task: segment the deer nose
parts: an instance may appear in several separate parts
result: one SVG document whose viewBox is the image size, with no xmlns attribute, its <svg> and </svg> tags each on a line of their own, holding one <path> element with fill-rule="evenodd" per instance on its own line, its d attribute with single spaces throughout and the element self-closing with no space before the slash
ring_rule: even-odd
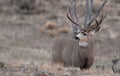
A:
<svg viewBox="0 0 120 76">
<path fill-rule="evenodd" d="M 74 39 L 77 40 L 81 40 L 76 36 Z"/>
</svg>

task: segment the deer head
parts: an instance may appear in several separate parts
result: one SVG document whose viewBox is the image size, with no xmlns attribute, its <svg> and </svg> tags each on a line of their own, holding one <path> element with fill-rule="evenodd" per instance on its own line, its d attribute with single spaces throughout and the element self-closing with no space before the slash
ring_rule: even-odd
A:
<svg viewBox="0 0 120 76">
<path fill-rule="evenodd" d="M 86 46 L 88 45 L 88 41 L 87 43 L 89 36 L 92 36 L 93 34 L 94 32 L 94 34 L 98 32 L 101 27 L 102 26 L 100 26 L 104 19 L 105 19 L 106 15 L 106 13 L 102 14 L 101 13 L 102 10 L 104 6 L 107 2 L 107 0 L 104 0 L 104 1 L 98 9 L 97 12 L 94 13 L 93 10 L 94 6 L 93 8 L 93 0 L 86 0 L 85 16 L 84 20 L 84 24 L 78 24 L 78 18 L 76 12 L 76 4 L 74 0 L 70 0 L 70 4 L 71 4 L 69 8 L 69 13 L 67 14 L 67 18 L 72 22 L 72 26 L 74 38 L 75 40 L 79 41 L 79 45 L 82 46 Z"/>
</svg>

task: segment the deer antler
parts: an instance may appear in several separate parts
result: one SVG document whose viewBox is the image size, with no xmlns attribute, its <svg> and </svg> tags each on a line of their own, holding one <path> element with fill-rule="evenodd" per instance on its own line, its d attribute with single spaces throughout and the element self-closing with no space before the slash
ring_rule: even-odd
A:
<svg viewBox="0 0 120 76">
<path fill-rule="evenodd" d="M 81 28 L 80 25 L 78 23 L 78 19 L 76 13 L 76 4 L 74 0 L 70 0 L 71 6 L 70 4 L 69 11 L 69 16 L 67 13 L 67 18 L 72 22 L 72 26 L 74 35 L 75 37 L 79 32 Z M 80 28 L 78 28 L 79 26 Z"/>
<path fill-rule="evenodd" d="M 74 0 L 70 0 L 71 6 L 70 4 L 69 11 L 69 15 L 67 12 L 67 18 L 72 22 L 73 34 L 74 32 L 74 37 L 82 30 L 89 32 L 93 30 L 95 30 L 97 32 L 98 29 L 99 31 L 100 27 L 101 22 L 102 23 L 106 16 L 106 12 L 103 16 L 103 13 L 99 21 L 97 19 L 100 13 L 107 2 L 107 0 L 104 0 L 104 1 L 95 14 L 93 14 L 93 7 L 94 9 L 93 4 L 93 0 L 86 0 L 86 8 L 85 12 L 86 14 L 84 22 L 84 28 L 81 27 L 78 23 L 78 19 L 76 13 L 76 4 Z M 95 21 L 95 24 L 92 23 Z"/>
<path fill-rule="evenodd" d="M 86 11 L 87 11 L 85 19 L 85 29 L 86 27 L 87 31 L 90 31 L 96 29 L 98 27 L 100 27 L 100 25 L 106 16 L 106 12 L 104 16 L 103 14 L 101 18 L 100 21 L 97 21 L 97 18 L 102 10 L 104 6 L 107 2 L 107 0 L 104 1 L 97 11 L 94 15 L 93 18 L 91 18 L 92 16 L 93 11 L 92 13 L 93 9 L 93 0 L 86 0 Z M 91 25 L 95 20 L 96 24 L 95 25 Z"/>
<path fill-rule="evenodd" d="M 96 29 L 95 32 L 97 32 L 100 28 L 102 26 L 100 26 L 102 22 L 105 18 L 106 16 L 106 12 L 103 16 L 103 13 L 99 21 L 97 20 L 95 20 L 96 24 L 90 26 L 87 30 L 89 32 L 95 29 Z"/>
</svg>

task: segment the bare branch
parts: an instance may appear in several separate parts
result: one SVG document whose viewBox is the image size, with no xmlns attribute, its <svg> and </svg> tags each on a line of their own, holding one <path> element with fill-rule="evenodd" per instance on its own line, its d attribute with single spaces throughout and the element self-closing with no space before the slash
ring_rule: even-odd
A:
<svg viewBox="0 0 120 76">
<path fill-rule="evenodd" d="M 91 25 L 93 21 L 95 21 L 99 15 L 103 8 L 107 2 L 107 0 L 104 0 L 103 4 L 101 5 L 96 13 L 91 21 L 90 21 L 88 25 Z"/>
<path fill-rule="evenodd" d="M 97 19 L 95 20 L 96 24 L 90 26 L 89 29 L 87 29 L 88 32 L 94 30 L 94 29 L 98 29 L 102 26 L 100 26 L 104 19 L 105 19 L 106 15 L 106 12 L 103 16 L 103 13 L 99 21 Z"/>
<path fill-rule="evenodd" d="M 69 13 L 67 13 L 67 17 L 72 23 L 72 27 L 74 35 L 75 36 L 82 30 L 90 31 L 95 30 L 96 30 L 96 31 L 100 29 L 100 25 L 103 21 L 106 16 L 106 12 L 103 16 L 103 13 L 99 21 L 97 19 L 100 14 L 100 13 L 107 2 L 107 0 L 104 0 L 104 1 L 99 8 L 95 14 L 93 14 L 93 7 L 94 9 L 93 4 L 93 0 L 86 0 L 86 4 L 85 15 L 86 13 L 84 23 L 84 28 L 83 28 L 78 24 L 78 20 L 76 12 L 76 5 L 75 0 L 70 0 L 69 3 L 70 1 Z M 95 24 L 92 23 L 95 21 Z"/>
<path fill-rule="evenodd" d="M 85 20 L 85 24 L 84 22 L 85 28 L 89 26 L 89 22 L 91 21 L 91 17 L 93 14 L 93 0 L 86 0 L 86 7 L 85 14 L 86 12 Z"/>
</svg>

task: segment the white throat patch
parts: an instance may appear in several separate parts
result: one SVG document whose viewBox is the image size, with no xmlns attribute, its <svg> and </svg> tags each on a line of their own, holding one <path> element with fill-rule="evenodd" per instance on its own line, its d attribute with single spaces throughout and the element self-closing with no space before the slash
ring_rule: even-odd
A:
<svg viewBox="0 0 120 76">
<path fill-rule="evenodd" d="M 86 47 L 88 44 L 89 43 L 85 42 L 79 41 L 79 45 L 82 46 Z"/>
</svg>

